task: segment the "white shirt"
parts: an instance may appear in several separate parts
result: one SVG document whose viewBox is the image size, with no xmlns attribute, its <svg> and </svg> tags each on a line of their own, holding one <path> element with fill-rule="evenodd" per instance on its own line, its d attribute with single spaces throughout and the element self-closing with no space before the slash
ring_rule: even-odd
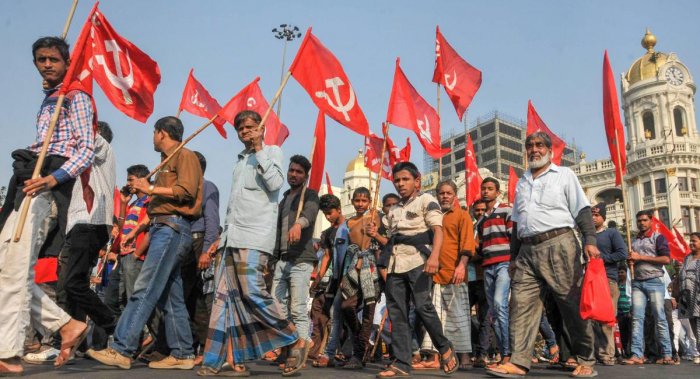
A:
<svg viewBox="0 0 700 379">
<path fill-rule="evenodd" d="M 517 184 L 516 195 L 511 218 L 513 222 L 517 222 L 518 237 L 529 237 L 558 228 L 567 227 L 573 228 L 575 224 L 575 218 L 583 208 L 591 206 L 576 176 L 570 168 L 560 167 L 551 163 L 546 171 L 536 178 L 532 177 L 531 171 L 527 170 Z"/>
</svg>

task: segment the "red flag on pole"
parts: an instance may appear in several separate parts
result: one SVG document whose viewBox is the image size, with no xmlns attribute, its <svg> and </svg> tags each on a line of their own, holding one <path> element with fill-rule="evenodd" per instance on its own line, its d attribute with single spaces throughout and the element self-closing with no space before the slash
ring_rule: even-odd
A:
<svg viewBox="0 0 700 379">
<path fill-rule="evenodd" d="M 466 110 L 480 87 L 482 80 L 482 73 L 463 59 L 459 55 L 445 39 L 438 26 L 436 29 L 436 61 L 433 79 L 433 82 L 440 84 L 444 87 L 454 106 L 460 121 L 461 121 Z"/>
<path fill-rule="evenodd" d="M 65 94 L 71 89 L 71 85 L 75 86 L 78 82 L 82 89 L 92 96 L 93 90 L 92 60 L 93 50 L 93 42 L 91 34 L 92 28 L 92 20 L 97 10 L 98 2 L 96 2 L 88 15 L 87 19 L 80 32 L 70 57 L 70 64 L 59 92 Z"/>
<path fill-rule="evenodd" d="M 540 131 L 544 132 L 549 135 L 552 141 L 552 162 L 560 166 L 565 146 L 566 146 L 564 141 L 551 131 L 536 112 L 531 100 L 528 101 L 527 124 L 527 135 Z"/>
<path fill-rule="evenodd" d="M 262 116 L 270 106 L 264 97 L 258 83 L 261 78 L 257 77 L 233 97 L 218 111 L 218 115 L 224 119 L 232 125 L 234 125 L 235 116 L 240 112 L 244 110 L 252 110 L 258 113 Z M 267 145 L 274 145 L 281 146 L 288 136 L 289 131 L 285 125 L 281 123 L 275 112 L 272 109 L 265 123 L 265 136 L 264 143 Z"/>
<path fill-rule="evenodd" d="M 101 12 L 97 10 L 92 19 L 93 53 L 91 66 L 93 70 L 93 76 L 113 105 L 126 115 L 140 122 L 145 122 L 152 113 L 154 105 L 153 96 L 161 79 L 158 64 L 136 46 L 129 41 L 117 34 Z"/>
<path fill-rule="evenodd" d="M 440 119 L 437 113 L 420 95 L 408 80 L 400 67 L 400 60 L 397 58 L 394 78 L 387 116 L 388 122 L 399 127 L 414 131 L 419 140 L 426 151 L 430 156 L 436 159 L 441 157 L 451 151 L 451 148 L 441 148 Z"/>
<path fill-rule="evenodd" d="M 615 184 L 620 186 L 622 178 L 626 172 L 626 156 L 624 132 L 623 124 L 621 120 L 615 81 L 609 60 L 607 50 L 604 55 L 603 72 L 603 111 L 605 128 L 611 159 L 615 165 L 616 169 L 616 175 Z"/>
<path fill-rule="evenodd" d="M 662 235 L 667 239 L 670 251 L 670 257 L 678 262 L 682 262 L 685 257 L 689 251 L 682 236 L 676 231 L 677 234 L 672 233 L 662 222 L 655 217 L 652 216 L 652 225 L 651 227 L 652 231 L 658 232 Z"/>
<path fill-rule="evenodd" d="M 327 194 L 333 195 L 333 192 L 331 183 L 328 172 L 325 173 L 325 174 L 327 190 Z"/>
<path fill-rule="evenodd" d="M 369 135 L 369 125 L 357 101 L 355 92 L 339 61 L 311 32 L 311 28 L 309 28 L 294 60 L 289 69 L 292 75 L 307 92 L 316 106 L 331 118 L 355 132 L 365 136 Z"/>
<path fill-rule="evenodd" d="M 688 244 L 682 234 L 678 231 L 676 227 L 675 226 L 673 227 L 675 238 L 680 249 L 679 250 L 683 252 L 683 257 L 682 255 L 681 259 L 676 259 L 680 262 L 682 262 L 686 255 L 690 253 L 690 249 Z"/>
<path fill-rule="evenodd" d="M 513 167 L 509 166 L 508 190 L 508 200 L 511 205 L 513 205 L 514 204 L 516 188 L 517 188 L 517 183 L 519 179 Z"/>
<path fill-rule="evenodd" d="M 468 133 L 467 138 L 467 144 L 465 154 L 465 169 L 466 167 L 465 176 L 466 200 L 467 206 L 471 206 L 476 199 L 480 198 L 480 187 L 483 180 L 479 172 L 471 136 Z"/>
<path fill-rule="evenodd" d="M 312 165 L 308 187 L 317 191 L 319 191 L 323 180 L 323 175 L 325 171 L 325 147 L 326 135 L 325 116 L 323 112 L 319 109 L 314 136 L 314 145 L 313 149 Z"/>
<path fill-rule="evenodd" d="M 193 75 L 193 69 L 191 69 L 184 89 L 179 107 L 180 111 L 186 111 L 190 113 L 210 120 L 222 108 L 216 99 L 212 97 L 209 93 Z M 228 136 L 224 128 L 225 120 L 218 116 L 213 123 L 219 133 L 225 138 Z"/>
<path fill-rule="evenodd" d="M 410 156 L 411 148 L 409 139 L 407 137 L 407 145 L 402 149 L 398 148 L 388 136 L 387 139 L 387 144 L 381 168 L 382 177 L 388 180 L 392 180 L 392 169 L 394 165 L 400 162 L 406 162 L 410 160 Z M 371 133 L 370 136 L 365 138 L 365 165 L 371 172 L 380 173 L 380 157 L 383 146 L 384 139 Z"/>
</svg>

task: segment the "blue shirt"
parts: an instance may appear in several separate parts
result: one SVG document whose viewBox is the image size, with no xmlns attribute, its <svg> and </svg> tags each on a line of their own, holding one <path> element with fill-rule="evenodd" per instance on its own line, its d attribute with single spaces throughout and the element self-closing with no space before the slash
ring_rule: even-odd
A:
<svg viewBox="0 0 700 379">
<path fill-rule="evenodd" d="M 199 218 L 191 223 L 191 232 L 204 232 L 204 242 L 202 252 L 206 252 L 218 237 L 218 228 L 220 223 L 219 210 L 219 191 L 215 184 L 207 180 L 204 180 L 203 188 L 202 209 L 202 217 Z"/>
<path fill-rule="evenodd" d="M 591 206 L 575 174 L 569 168 L 561 167 L 551 163 L 547 170 L 536 178 L 532 177 L 531 171 L 527 170 L 517 184 L 516 194 L 511 218 L 513 222 L 517 222 L 517 231 L 519 238 L 529 237 L 555 229 L 564 227 L 575 228 L 575 218 L 583 208 Z"/>
<path fill-rule="evenodd" d="M 226 218 L 220 246 L 242 249 L 254 249 L 270 254 L 274 250 L 276 234 L 279 192 L 284 182 L 284 175 L 282 167 L 282 150 L 276 146 L 264 146 L 260 152 L 253 152 L 245 150 L 238 154 L 238 158 L 233 171 L 233 177 Z"/>
<path fill-rule="evenodd" d="M 620 233 L 616 229 L 610 228 L 606 228 L 596 233 L 597 247 L 601 253 L 601 257 L 604 261 L 607 277 L 614 282 L 618 282 L 618 263 L 627 260 L 627 247 Z"/>
</svg>

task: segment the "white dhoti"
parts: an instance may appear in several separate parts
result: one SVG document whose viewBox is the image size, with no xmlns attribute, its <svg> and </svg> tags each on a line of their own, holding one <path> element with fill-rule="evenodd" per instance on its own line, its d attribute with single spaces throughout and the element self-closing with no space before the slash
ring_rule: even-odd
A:
<svg viewBox="0 0 700 379">
<path fill-rule="evenodd" d="M 12 241 L 19 218 L 19 212 L 15 211 L 9 216 L 0 235 L 0 359 L 10 358 L 22 355 L 27 327 L 30 323 L 44 335 L 57 331 L 70 320 L 70 316 L 53 302 L 37 285 L 34 281 L 35 274 L 34 269 L 39 252 L 49 231 L 56 221 L 52 194 L 44 191 L 32 200 L 21 238 L 17 243 Z M 52 206 L 54 211 L 52 216 Z"/>
<path fill-rule="evenodd" d="M 452 342 L 456 353 L 472 353 L 469 296 L 467 283 L 462 283 L 458 285 L 450 284 L 446 285 L 434 284 L 432 296 L 433 304 L 440 319 L 443 327 L 443 332 L 446 338 Z M 429 352 L 437 352 L 427 332 L 422 343 L 421 350 Z"/>
</svg>

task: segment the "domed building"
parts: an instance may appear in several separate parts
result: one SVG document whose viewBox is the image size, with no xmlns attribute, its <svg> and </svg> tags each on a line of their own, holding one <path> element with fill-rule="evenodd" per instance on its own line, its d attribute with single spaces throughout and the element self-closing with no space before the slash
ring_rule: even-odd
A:
<svg viewBox="0 0 700 379">
<path fill-rule="evenodd" d="M 685 234 L 700 231 L 700 194 L 697 190 L 700 177 L 700 144 L 695 117 L 694 98 L 696 87 L 689 69 L 681 62 L 676 54 L 655 51 L 656 37 L 648 29 L 641 42 L 647 52 L 634 62 L 621 78 L 622 100 L 627 136 L 627 171 L 625 178 L 631 220 L 639 210 L 652 209 L 661 221 Z M 589 163 L 583 161 L 573 168 L 592 202 L 606 201 L 608 220 L 614 220 L 620 224 L 624 219 L 621 190 L 614 185 L 615 171 L 610 158 Z M 637 229 L 633 221 L 631 229 Z"/>
</svg>

